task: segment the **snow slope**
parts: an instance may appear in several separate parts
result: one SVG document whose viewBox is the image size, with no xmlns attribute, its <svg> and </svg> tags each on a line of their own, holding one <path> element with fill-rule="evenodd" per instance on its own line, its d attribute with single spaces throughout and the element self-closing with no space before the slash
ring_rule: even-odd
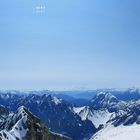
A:
<svg viewBox="0 0 140 140">
<path fill-rule="evenodd" d="M 97 129 L 101 124 L 103 125 L 107 124 L 106 123 L 110 118 L 112 114 L 113 113 L 107 112 L 109 111 L 105 109 L 103 110 L 94 110 L 87 106 L 83 106 L 85 107 L 76 107 L 78 108 L 74 107 L 73 109 L 75 112 L 76 113 L 80 116 L 82 120 L 90 120 Z"/>
<path fill-rule="evenodd" d="M 140 125 L 134 124 L 133 125 L 127 126 L 121 125 L 117 127 L 112 126 L 114 125 L 109 125 L 103 129 L 99 131 L 99 132 L 94 135 L 93 136 L 90 140 L 140 140 Z"/>
</svg>

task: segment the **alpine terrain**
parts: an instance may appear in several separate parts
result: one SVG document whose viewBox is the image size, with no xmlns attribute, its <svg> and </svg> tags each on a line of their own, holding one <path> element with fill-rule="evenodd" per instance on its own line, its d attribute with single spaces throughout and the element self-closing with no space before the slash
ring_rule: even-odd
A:
<svg viewBox="0 0 140 140">
<path fill-rule="evenodd" d="M 113 89 L 105 90 L 98 90 L 94 93 L 93 97 L 89 99 L 82 105 L 75 105 L 73 101 L 75 97 L 71 97 L 73 99 L 72 101 L 63 99 L 68 97 L 70 99 L 70 95 L 65 95 L 61 94 L 62 99 L 59 95 L 54 92 L 46 91 L 32 91 L 28 92 L 12 91 L 0 91 L 0 137 L 2 140 L 6 139 L 13 140 L 70 140 L 68 139 L 77 140 L 123 140 L 127 138 L 129 140 L 136 140 L 140 139 L 139 135 L 140 127 L 140 99 L 138 95 L 140 93 L 138 90 L 134 90 L 130 89 L 126 91 L 113 90 Z M 131 95 L 131 98 L 122 97 L 126 94 Z M 76 101 L 79 99 L 76 96 Z M 79 100 L 81 100 L 80 96 Z"/>
</svg>

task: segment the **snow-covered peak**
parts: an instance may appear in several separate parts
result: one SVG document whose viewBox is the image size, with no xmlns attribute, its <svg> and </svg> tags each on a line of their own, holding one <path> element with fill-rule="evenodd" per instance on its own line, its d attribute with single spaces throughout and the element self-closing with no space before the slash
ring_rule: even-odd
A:
<svg viewBox="0 0 140 140">
<path fill-rule="evenodd" d="M 47 99 L 57 105 L 61 103 L 62 101 L 62 99 L 60 99 L 54 95 L 51 94 L 47 96 Z"/>
<path fill-rule="evenodd" d="M 21 106 L 17 109 L 18 111 L 19 112 L 27 110 L 25 106 Z"/>
<path fill-rule="evenodd" d="M 114 101 L 111 99 L 115 99 L 116 102 L 116 97 L 111 94 L 112 93 L 104 92 L 100 92 L 96 94 L 96 96 L 89 102 L 94 103 L 96 102 L 101 103 L 106 102 L 106 103 Z"/>
<path fill-rule="evenodd" d="M 97 95 L 90 101 L 93 102 L 96 100 L 110 102 L 118 102 L 117 98 L 109 92 L 101 92 L 97 93 Z"/>
<path fill-rule="evenodd" d="M 26 108 L 22 106 L 23 107 L 18 108 L 18 110 L 14 113 L 9 115 L 1 125 L 1 129 L 5 131 L 2 131 L 0 132 L 2 136 L 5 133 L 7 136 L 9 140 L 16 140 L 16 138 L 20 140 L 21 140 L 26 136 L 28 129 L 29 128 L 25 127 L 28 119 L 28 115 L 27 115 L 28 113 L 26 112 Z"/>
<path fill-rule="evenodd" d="M 91 108 L 96 110 L 103 109 L 107 109 L 110 111 L 108 112 L 113 112 L 119 109 L 122 109 L 124 107 L 124 103 L 118 100 L 115 96 L 110 93 L 106 92 L 101 92 L 97 94 L 88 104 Z"/>
<path fill-rule="evenodd" d="M 70 140 L 70 139 L 63 136 L 62 136 L 49 132 L 48 128 L 36 117 L 30 112 L 29 113 L 28 109 L 23 106 L 20 106 L 15 113 L 12 114 L 14 115 L 9 115 L 6 120 L 2 123 L 1 127 L 0 136 L 1 140 L 20 140 L 39 140 L 39 139 L 41 140 L 45 139 L 44 140 L 48 139 L 47 140 L 57 139 L 64 140 Z"/>
<path fill-rule="evenodd" d="M 28 116 L 30 113 L 27 109 L 26 107 L 22 106 L 18 108 L 16 114 L 15 115 L 23 117 Z"/>
<path fill-rule="evenodd" d="M 56 104 L 60 104 L 61 102 L 62 101 L 55 96 L 53 96 L 52 101 Z"/>
<path fill-rule="evenodd" d="M 73 109 L 75 112 L 76 113 L 80 116 L 82 120 L 90 120 L 97 129 L 98 127 L 99 129 L 100 125 L 105 125 L 106 123 L 110 118 L 112 114 L 113 113 L 109 113 L 108 110 L 95 110 L 91 108 L 88 106 L 85 106 L 81 107 L 74 107 Z"/>
</svg>

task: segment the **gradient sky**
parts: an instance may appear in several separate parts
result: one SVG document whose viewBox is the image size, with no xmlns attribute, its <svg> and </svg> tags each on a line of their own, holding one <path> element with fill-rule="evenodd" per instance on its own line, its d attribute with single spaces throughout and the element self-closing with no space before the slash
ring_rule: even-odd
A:
<svg viewBox="0 0 140 140">
<path fill-rule="evenodd" d="M 53 89 L 55 90 L 78 89 L 109 88 L 125 88 L 134 86 L 136 87 L 140 87 L 140 0 L 45 0 L 1 0 L 0 3 L 0 89 Z M 47 9 L 37 11 L 35 8 L 43 6 Z"/>
</svg>

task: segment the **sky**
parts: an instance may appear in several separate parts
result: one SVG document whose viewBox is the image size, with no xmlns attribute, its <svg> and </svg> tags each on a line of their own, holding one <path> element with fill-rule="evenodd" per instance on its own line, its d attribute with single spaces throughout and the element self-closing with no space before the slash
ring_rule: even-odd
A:
<svg viewBox="0 0 140 140">
<path fill-rule="evenodd" d="M 81 89 L 110 88 L 121 88 L 136 87 L 140 88 L 140 0 L 1 0 L 0 3 L 0 89 L 25 89 L 29 90 L 40 89 L 60 90 Z"/>
</svg>

